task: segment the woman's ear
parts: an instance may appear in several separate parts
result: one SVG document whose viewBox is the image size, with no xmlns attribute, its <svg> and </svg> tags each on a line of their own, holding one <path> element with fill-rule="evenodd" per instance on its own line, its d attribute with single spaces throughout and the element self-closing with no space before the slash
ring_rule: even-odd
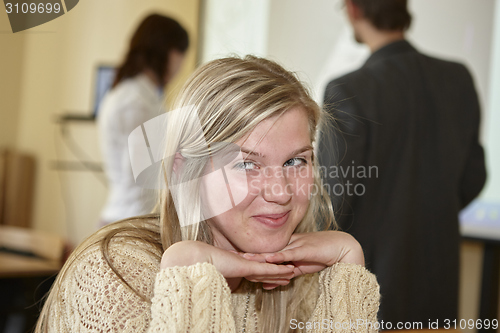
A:
<svg viewBox="0 0 500 333">
<path fill-rule="evenodd" d="M 185 160 L 183 156 L 178 152 L 176 152 L 174 156 L 173 171 L 174 173 L 179 174 L 182 170 L 183 165 Z"/>
<path fill-rule="evenodd" d="M 352 0 L 345 0 L 345 3 L 347 11 L 348 17 L 352 20 L 357 20 L 361 18 L 362 17 L 362 13 L 360 8 L 354 3 L 353 4 Z"/>
</svg>

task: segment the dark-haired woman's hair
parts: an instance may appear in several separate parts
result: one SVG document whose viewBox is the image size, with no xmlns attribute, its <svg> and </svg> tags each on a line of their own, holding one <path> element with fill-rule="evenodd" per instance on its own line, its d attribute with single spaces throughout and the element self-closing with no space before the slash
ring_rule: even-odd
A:
<svg viewBox="0 0 500 333">
<path fill-rule="evenodd" d="M 184 53 L 187 49 L 189 45 L 189 40 L 187 32 L 178 22 L 171 18 L 157 14 L 151 14 L 143 20 L 133 35 L 130 42 L 128 51 L 122 64 L 118 69 L 114 80 L 113 87 L 125 79 L 133 77 L 142 72 L 143 70 L 148 69 L 154 73 L 161 84 L 165 84 L 168 82 L 163 82 L 168 65 L 170 51 L 175 50 Z"/>
<path fill-rule="evenodd" d="M 407 8 L 407 0 L 350 0 L 360 8 L 364 15 L 377 29 L 384 30 L 396 30 L 405 31 L 410 27 L 412 18 Z"/>
</svg>

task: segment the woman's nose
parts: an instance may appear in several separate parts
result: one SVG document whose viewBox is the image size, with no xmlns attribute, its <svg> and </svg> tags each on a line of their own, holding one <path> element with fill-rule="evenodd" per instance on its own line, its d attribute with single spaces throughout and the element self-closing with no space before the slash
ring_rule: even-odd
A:
<svg viewBox="0 0 500 333">
<path fill-rule="evenodd" d="M 274 202 L 280 204 L 286 204 L 290 200 L 292 196 L 292 192 L 287 178 L 282 167 L 267 167 L 265 171 L 262 176 L 263 178 L 263 182 L 262 195 L 265 200 L 269 202 Z"/>
</svg>

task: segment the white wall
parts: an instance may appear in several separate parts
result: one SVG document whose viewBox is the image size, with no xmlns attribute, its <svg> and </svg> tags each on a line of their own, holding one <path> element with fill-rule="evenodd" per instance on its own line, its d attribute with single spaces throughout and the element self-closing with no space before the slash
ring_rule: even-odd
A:
<svg viewBox="0 0 500 333">
<path fill-rule="evenodd" d="M 480 5 L 475 0 L 412 0 L 410 8 L 414 15 L 413 27 L 409 34 L 410 38 L 420 50 L 434 56 L 465 63 L 471 71 L 477 87 L 484 117 L 486 119 L 491 109 L 489 105 L 490 81 L 490 62 L 492 47 L 492 40 L 495 6 L 496 0 L 481 0 Z M 482 140 L 485 141 L 485 131 L 483 130 Z M 485 129 L 487 121 L 483 121 L 483 129 Z"/>
<path fill-rule="evenodd" d="M 488 114 L 484 116 L 485 144 L 487 151 L 487 164 L 489 172 L 487 184 L 483 194 L 484 199 L 493 201 L 500 202 L 500 131 L 498 130 L 500 125 L 500 1 L 497 0 L 495 10 L 495 22 L 494 26 L 491 65 L 489 70 L 490 74 L 489 107 Z"/>
<path fill-rule="evenodd" d="M 344 14 L 339 1 L 325 0 L 317 0 L 313 3 L 301 0 L 272 0 L 270 4 L 269 34 L 267 48 L 267 55 L 282 64 L 288 69 L 297 71 L 301 79 L 313 88 L 324 70 L 323 64 L 328 63 L 330 54 L 339 39 L 347 24 Z"/>
<path fill-rule="evenodd" d="M 269 4 L 268 0 L 254 0 L 250 1 L 234 0 L 206 0 L 203 9 L 203 24 L 201 50 L 202 48 L 201 63 L 226 56 L 235 55 L 243 56 L 247 54 L 252 54 L 262 56 L 266 56 L 266 44 L 268 32 L 268 24 Z"/>
</svg>

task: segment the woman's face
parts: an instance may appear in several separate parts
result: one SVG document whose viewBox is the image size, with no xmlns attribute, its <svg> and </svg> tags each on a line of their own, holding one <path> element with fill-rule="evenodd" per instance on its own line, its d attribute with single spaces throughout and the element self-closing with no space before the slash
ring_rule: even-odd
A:
<svg viewBox="0 0 500 333">
<path fill-rule="evenodd" d="M 238 197 L 238 192 L 243 194 L 233 208 L 210 219 L 209 223 L 215 239 L 215 245 L 221 248 L 252 253 L 274 252 L 283 249 L 288 243 L 293 232 L 304 216 L 309 204 L 309 195 L 313 182 L 312 157 L 313 149 L 311 144 L 308 120 L 306 112 L 302 107 L 295 107 L 279 117 L 274 117 L 263 121 L 251 132 L 235 143 L 241 148 L 241 154 L 225 167 L 225 181 L 211 182 L 203 186 L 210 186 L 207 196 L 210 205 L 217 205 L 217 201 L 222 201 L 222 193 L 232 192 L 233 197 Z M 221 196 L 212 195 L 219 192 Z"/>
<path fill-rule="evenodd" d="M 174 49 L 169 52 L 168 62 L 164 79 L 165 84 L 168 84 L 177 74 L 182 66 L 183 63 L 185 58 L 185 53 L 181 52 L 177 50 Z"/>
</svg>

